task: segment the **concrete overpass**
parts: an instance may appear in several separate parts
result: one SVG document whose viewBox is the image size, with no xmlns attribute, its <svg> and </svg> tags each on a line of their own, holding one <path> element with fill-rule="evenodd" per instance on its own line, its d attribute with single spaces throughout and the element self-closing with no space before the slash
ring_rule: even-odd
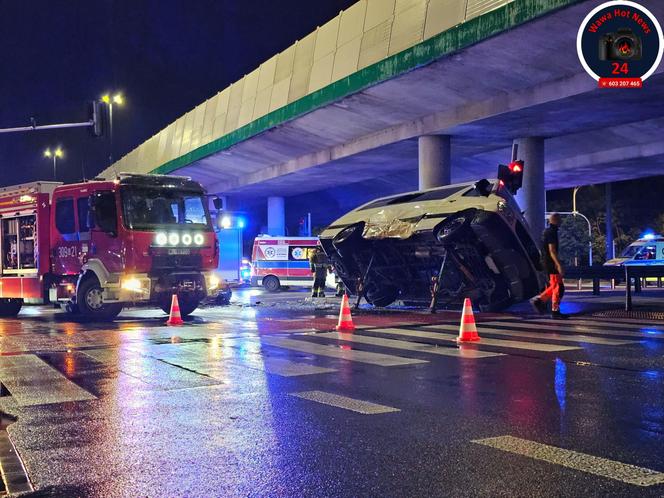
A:
<svg viewBox="0 0 664 498">
<path fill-rule="evenodd" d="M 536 231 L 542 226 L 544 190 L 662 174 L 664 165 L 664 77 L 661 66 L 641 90 L 601 90 L 582 68 L 576 55 L 576 34 L 581 21 L 600 0 L 361 0 L 346 11 L 177 120 L 118 161 L 105 175 L 118 171 L 188 174 L 205 184 L 210 192 L 229 195 L 235 206 L 250 206 L 271 196 L 271 229 L 282 231 L 284 198 L 294 213 L 318 202 L 314 217 L 322 224 L 357 204 L 377 196 L 417 188 L 427 186 L 494 176 L 497 163 L 507 161 L 512 143 L 519 140 L 527 162 L 523 204 L 528 218 Z M 641 0 L 658 19 L 664 19 L 664 3 L 658 0 Z"/>
</svg>

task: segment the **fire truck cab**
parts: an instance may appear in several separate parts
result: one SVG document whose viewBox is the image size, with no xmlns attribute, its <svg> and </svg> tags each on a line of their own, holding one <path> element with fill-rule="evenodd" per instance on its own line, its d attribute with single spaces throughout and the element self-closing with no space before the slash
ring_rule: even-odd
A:
<svg viewBox="0 0 664 498">
<path fill-rule="evenodd" d="M 17 314 L 24 302 L 42 303 L 48 301 L 60 303 L 67 311 L 99 319 L 112 319 L 128 304 L 156 304 L 168 313 L 172 294 L 177 294 L 182 315 L 189 315 L 209 293 L 220 285 L 214 272 L 218 261 L 218 246 L 211 222 L 204 190 L 201 185 L 186 177 L 122 174 L 116 181 L 93 181 L 69 185 L 42 182 L 0 189 L 0 315 L 9 316 Z"/>
</svg>

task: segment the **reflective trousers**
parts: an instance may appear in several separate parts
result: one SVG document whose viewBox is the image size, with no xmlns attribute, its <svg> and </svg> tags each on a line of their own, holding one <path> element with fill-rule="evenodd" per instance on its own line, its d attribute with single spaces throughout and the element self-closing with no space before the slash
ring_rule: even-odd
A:
<svg viewBox="0 0 664 498">
<path fill-rule="evenodd" d="M 561 301 L 564 294 L 565 287 L 564 286 L 563 277 L 559 274 L 549 274 L 549 284 L 545 290 L 540 294 L 539 299 L 543 302 L 548 302 L 550 299 L 552 303 L 551 309 L 554 311 L 559 311 Z"/>
<path fill-rule="evenodd" d="M 314 282 L 312 290 L 312 297 L 325 297 L 325 292 L 324 294 L 326 283 L 326 273 L 317 270 L 314 274 Z"/>
</svg>

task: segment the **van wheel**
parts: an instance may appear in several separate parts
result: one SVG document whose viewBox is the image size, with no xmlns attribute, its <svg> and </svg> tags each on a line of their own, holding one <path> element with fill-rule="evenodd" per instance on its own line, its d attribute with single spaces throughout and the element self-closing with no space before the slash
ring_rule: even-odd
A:
<svg viewBox="0 0 664 498">
<path fill-rule="evenodd" d="M 97 320 L 109 321 L 114 319 L 122 310 L 122 305 L 118 303 L 103 303 L 103 291 L 96 277 L 88 277 L 79 286 L 77 294 L 76 304 L 80 312 L 84 317 Z"/>
<path fill-rule="evenodd" d="M 265 289 L 270 292 L 278 292 L 281 287 L 279 279 L 275 276 L 271 275 L 263 278 L 262 284 Z"/>
<path fill-rule="evenodd" d="M 17 298 L 5 298 L 0 300 L 0 317 L 15 317 L 19 312 L 22 307 L 23 303 L 23 299 Z"/>
</svg>

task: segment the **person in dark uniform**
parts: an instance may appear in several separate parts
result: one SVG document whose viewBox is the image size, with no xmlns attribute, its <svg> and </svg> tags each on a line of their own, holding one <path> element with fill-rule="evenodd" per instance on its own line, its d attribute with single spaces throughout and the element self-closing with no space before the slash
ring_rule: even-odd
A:
<svg viewBox="0 0 664 498">
<path fill-rule="evenodd" d="M 564 293 L 564 281 L 563 283 L 564 270 L 559 258 L 558 253 L 559 244 L 558 237 L 558 229 L 562 220 L 558 213 L 552 213 L 549 218 L 549 227 L 544 230 L 542 237 L 542 252 L 543 266 L 549 277 L 549 283 L 545 290 L 537 297 L 531 301 L 532 306 L 541 314 L 545 313 L 547 308 L 547 302 L 551 300 L 551 316 L 554 320 L 568 318 L 560 312 L 560 303 Z"/>
<path fill-rule="evenodd" d="M 320 247 L 316 247 L 311 252 L 309 259 L 311 271 L 314 275 L 314 282 L 312 290 L 312 297 L 325 297 L 325 283 L 327 272 L 328 264 L 326 256 L 323 252 Z"/>
</svg>

